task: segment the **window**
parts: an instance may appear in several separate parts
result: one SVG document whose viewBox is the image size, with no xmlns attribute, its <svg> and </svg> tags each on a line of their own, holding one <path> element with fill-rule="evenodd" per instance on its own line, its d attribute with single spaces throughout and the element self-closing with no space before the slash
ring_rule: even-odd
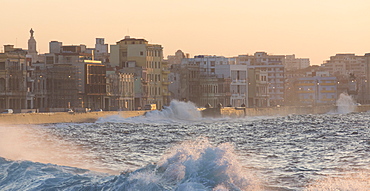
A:
<svg viewBox="0 0 370 191">
<path fill-rule="evenodd" d="M 5 70 L 5 62 L 0 62 L 0 70 Z"/>
<path fill-rule="evenodd" d="M 140 51 L 140 56 L 143 56 L 144 55 L 143 51 Z"/>
</svg>

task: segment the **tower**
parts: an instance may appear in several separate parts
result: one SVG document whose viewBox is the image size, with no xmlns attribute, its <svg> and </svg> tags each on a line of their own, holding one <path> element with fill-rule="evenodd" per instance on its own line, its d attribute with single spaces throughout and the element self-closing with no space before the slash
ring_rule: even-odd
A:
<svg viewBox="0 0 370 191">
<path fill-rule="evenodd" d="M 35 40 L 33 35 L 34 33 L 33 29 L 31 27 L 30 34 L 30 39 L 28 41 L 28 49 L 27 56 L 32 58 L 32 63 L 34 63 L 38 61 L 38 52 L 36 50 L 36 40 Z"/>
</svg>

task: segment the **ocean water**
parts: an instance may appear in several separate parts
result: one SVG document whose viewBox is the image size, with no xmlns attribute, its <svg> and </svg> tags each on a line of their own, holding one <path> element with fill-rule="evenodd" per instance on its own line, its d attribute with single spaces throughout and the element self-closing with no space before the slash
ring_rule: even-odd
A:
<svg viewBox="0 0 370 191">
<path fill-rule="evenodd" d="M 228 118 L 203 118 L 192 103 L 173 101 L 170 106 L 161 111 L 153 111 L 144 116 L 125 118 L 114 116 L 100 119 L 95 123 L 4 126 L 0 127 L 0 190 L 146 190 L 168 190 L 185 191 L 216 190 L 220 191 L 233 190 L 288 190 L 309 191 L 330 190 L 366 191 L 370 190 L 370 112 L 356 113 L 342 109 L 329 114 L 315 115 L 297 115 L 265 117 L 250 117 L 234 119 Z"/>
</svg>

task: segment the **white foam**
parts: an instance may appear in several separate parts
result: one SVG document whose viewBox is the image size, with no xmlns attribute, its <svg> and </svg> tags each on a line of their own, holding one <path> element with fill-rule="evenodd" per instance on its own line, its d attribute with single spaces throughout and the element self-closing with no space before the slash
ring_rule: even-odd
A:
<svg viewBox="0 0 370 191">
<path fill-rule="evenodd" d="M 178 181 L 178 190 L 193 190 L 209 188 L 218 188 L 215 190 L 260 190 L 257 181 L 250 175 L 249 177 L 242 169 L 242 167 L 237 159 L 232 145 L 228 143 L 221 144 L 217 146 L 212 146 L 207 139 L 197 139 L 199 140 L 185 142 L 180 145 L 173 148 L 170 153 L 166 155 L 159 161 L 158 166 L 159 171 L 164 171 L 164 177 L 169 177 L 174 176 L 171 178 Z"/>
<path fill-rule="evenodd" d="M 337 113 L 342 114 L 350 113 L 355 111 L 357 106 L 355 102 L 351 96 L 346 93 L 341 93 L 337 101 L 336 102 L 337 109 Z"/>
<path fill-rule="evenodd" d="M 151 122 L 171 123 L 175 121 L 198 121 L 202 118 L 200 112 L 197 108 L 194 103 L 190 102 L 184 102 L 173 100 L 170 105 L 165 107 L 161 110 L 157 110 L 149 111 L 143 116 L 134 117 L 128 118 L 124 118 L 119 115 L 108 116 L 103 118 L 99 118 L 96 123 L 103 123 L 107 122 L 118 123 L 153 123 Z"/>
</svg>

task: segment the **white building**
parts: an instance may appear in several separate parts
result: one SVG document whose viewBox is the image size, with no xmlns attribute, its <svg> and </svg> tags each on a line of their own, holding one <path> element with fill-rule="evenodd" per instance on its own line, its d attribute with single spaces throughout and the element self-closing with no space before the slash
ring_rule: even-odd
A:
<svg viewBox="0 0 370 191">
<path fill-rule="evenodd" d="M 285 60 L 285 69 L 288 70 L 297 70 L 306 68 L 310 66 L 310 60 L 307 58 L 295 58 L 295 55 L 293 54 L 291 55 L 286 55 Z"/>
<path fill-rule="evenodd" d="M 357 78 L 361 78 L 365 77 L 366 73 L 365 60 L 365 56 L 358 56 L 354 54 L 336 54 L 335 56 L 331 56 L 329 61 L 328 59 L 322 66 L 326 69 L 325 70 L 330 72 L 331 75 L 341 75 L 345 76 L 350 74 L 354 74 Z"/>
</svg>

